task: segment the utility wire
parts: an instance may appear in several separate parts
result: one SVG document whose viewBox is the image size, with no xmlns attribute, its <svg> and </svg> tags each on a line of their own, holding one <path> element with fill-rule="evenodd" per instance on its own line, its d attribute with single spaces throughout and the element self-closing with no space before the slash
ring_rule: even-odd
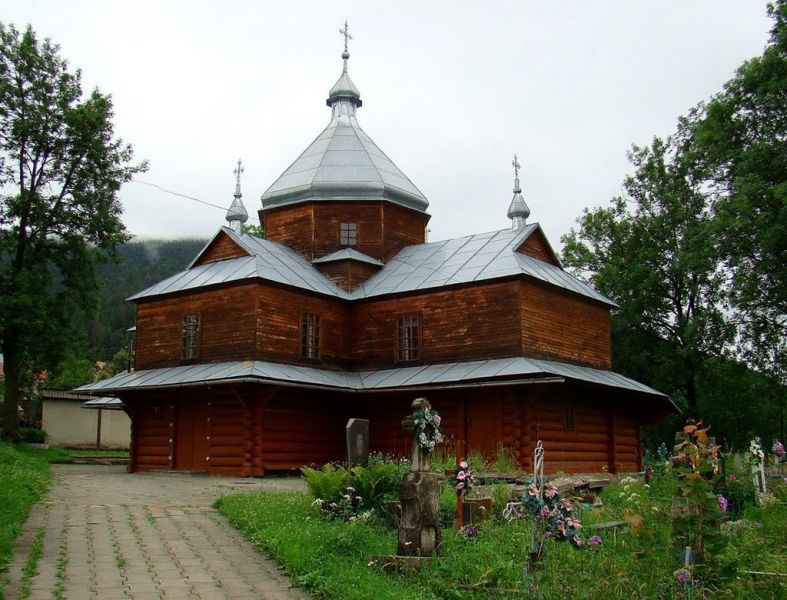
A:
<svg viewBox="0 0 787 600">
<path fill-rule="evenodd" d="M 218 205 L 184 194 L 166 189 L 154 183 L 135 179 L 130 182 L 132 183 L 136 183 L 145 185 L 156 188 L 165 193 L 191 200 L 207 206 L 219 209 L 223 211 L 227 211 L 227 207 Z M 249 218 L 259 223 L 259 219 L 249 215 Z"/>
</svg>

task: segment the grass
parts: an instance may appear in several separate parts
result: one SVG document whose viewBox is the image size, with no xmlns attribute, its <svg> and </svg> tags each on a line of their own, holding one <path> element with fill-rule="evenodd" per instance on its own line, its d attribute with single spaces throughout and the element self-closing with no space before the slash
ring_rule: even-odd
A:
<svg viewBox="0 0 787 600">
<path fill-rule="evenodd" d="M 129 451 L 121 449 L 63 449 L 71 458 L 84 457 L 129 457 Z"/>
<path fill-rule="evenodd" d="M 31 583 L 33 578 L 38 572 L 38 562 L 43 550 L 43 541 L 45 534 L 45 529 L 41 528 L 36 534 L 34 541 L 29 552 L 25 566 L 23 570 L 21 580 L 17 591 L 16 600 L 24 600 L 29 597 L 31 590 Z"/>
<path fill-rule="evenodd" d="M 0 571 L 5 570 L 10 560 L 15 541 L 19 534 L 33 504 L 40 499 L 50 485 L 49 460 L 48 451 L 34 450 L 0 441 Z"/>
<path fill-rule="evenodd" d="M 384 573 L 368 565 L 371 555 L 396 553 L 396 532 L 378 525 L 324 520 L 311 506 L 311 497 L 304 493 L 238 495 L 220 499 L 216 506 L 259 550 L 283 563 L 296 582 L 320 598 L 373 599 L 472 599 L 520 597 L 613 599 L 620 598 L 782 598 L 787 591 L 785 578 L 748 576 L 745 571 L 784 572 L 783 559 L 787 534 L 787 509 L 782 499 L 766 509 L 751 507 L 746 509 L 744 524 L 731 528 L 727 547 L 717 559 L 724 568 L 737 568 L 737 575 L 684 588 L 673 576 L 680 562 L 670 536 L 670 513 L 674 483 L 667 478 L 646 488 L 640 483 L 610 486 L 603 494 L 604 507 L 586 509 L 581 515 L 584 526 L 636 516 L 642 519 L 641 526 L 616 532 L 601 531 L 602 545 L 579 551 L 564 543 L 547 541 L 542 569 L 526 577 L 523 566 L 530 537 L 530 521 L 523 520 L 510 523 L 494 520 L 484 523 L 476 540 L 458 536 L 452 528 L 443 530 L 443 555 L 412 576 Z M 640 495 L 630 501 L 633 491 Z"/>
</svg>

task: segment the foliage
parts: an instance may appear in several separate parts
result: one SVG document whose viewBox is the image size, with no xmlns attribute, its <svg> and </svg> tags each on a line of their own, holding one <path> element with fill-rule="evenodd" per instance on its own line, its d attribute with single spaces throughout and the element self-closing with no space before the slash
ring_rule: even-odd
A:
<svg viewBox="0 0 787 600">
<path fill-rule="evenodd" d="M 70 73 L 66 61 L 59 56 L 58 47 L 47 40 L 40 42 L 30 26 L 21 34 L 12 26 L 0 25 L 0 187 L 0 293 L 4 299 L 0 309 L 0 335 L 5 361 L 4 435 L 14 439 L 18 435 L 16 407 L 20 389 L 20 377 L 25 361 L 57 356 L 71 333 L 74 313 L 94 309 L 96 282 L 93 263 L 113 256 L 115 245 L 128 239 L 120 216 L 122 208 L 116 194 L 121 185 L 146 166 L 132 164 L 132 148 L 114 137 L 111 99 L 96 90 L 83 99 L 79 70 Z"/>
<path fill-rule="evenodd" d="M 497 448 L 494 461 L 488 466 L 494 473 L 509 474 L 517 473 L 518 469 L 516 463 L 516 458 L 513 450 L 510 448 L 500 444 Z"/>
<path fill-rule="evenodd" d="M 687 118 L 692 134 L 687 150 L 702 169 L 714 202 L 715 232 L 719 254 L 730 274 L 728 296 L 735 310 L 746 357 L 756 365 L 777 374 L 783 383 L 787 380 L 787 218 L 787 31 L 787 1 L 779 0 L 767 7 L 773 23 L 769 43 L 762 54 L 745 62 L 723 89 L 706 104 L 700 104 Z"/>
<path fill-rule="evenodd" d="M 0 573 L 5 569 L 10 559 L 15 540 L 19 533 L 32 505 L 39 500 L 48 488 L 50 483 L 49 467 L 46 458 L 46 454 L 27 449 L 4 442 L 0 442 Z M 0 586 L 0 598 L 3 590 Z"/>
<path fill-rule="evenodd" d="M 335 519 L 350 522 L 358 520 L 365 522 L 369 521 L 373 515 L 373 510 L 367 510 L 362 497 L 356 493 L 355 488 L 348 486 L 340 492 L 339 497 L 335 500 L 327 500 L 316 498 L 312 504 L 312 506 L 317 508 L 321 515 L 329 519 Z"/>
<path fill-rule="evenodd" d="M 541 597 L 553 599 L 602 598 L 606 600 L 636 598 L 685 598 L 688 591 L 692 598 L 780 598 L 785 590 L 778 578 L 739 577 L 716 583 L 702 581 L 687 591 L 674 577 L 676 556 L 670 541 L 669 513 L 677 479 L 670 474 L 654 478 L 649 488 L 637 483 L 642 493 L 640 534 L 644 539 L 628 530 L 608 530 L 592 552 L 577 552 L 567 544 L 547 541 L 541 570 L 533 577 L 524 577 L 523 569 L 531 525 L 527 518 L 507 523 L 486 520 L 478 536 L 471 541 L 451 528 L 443 530 L 443 555 L 410 576 L 382 572 L 370 563 L 374 556 L 391 554 L 396 549 L 396 533 L 370 523 L 348 523 L 311 518 L 310 499 L 306 494 L 250 494 L 222 498 L 216 506 L 262 552 L 279 560 L 296 581 L 318 597 L 359 599 L 485 599 Z M 741 570 L 779 571 L 783 562 L 783 541 L 787 536 L 787 505 L 775 504 L 771 509 L 747 508 L 745 520 L 729 533 L 730 543 L 722 552 L 721 561 L 738 564 Z M 602 491 L 603 506 L 582 512 L 582 521 L 588 536 L 592 527 L 621 519 L 628 505 L 615 503 L 624 486 L 615 484 Z M 445 485 L 443 497 L 448 508 L 455 507 L 456 499 L 452 486 Z"/>
<path fill-rule="evenodd" d="M 304 466 L 301 470 L 312 496 L 316 499 L 331 501 L 337 501 L 342 493 L 349 483 L 349 472 L 344 468 L 331 463 L 327 463 L 320 469 L 315 469 Z"/>
<path fill-rule="evenodd" d="M 93 362 L 81 356 L 77 356 L 73 352 L 69 351 L 63 359 L 58 364 L 47 379 L 45 385 L 50 388 L 64 390 L 69 390 L 91 382 L 95 380 L 97 372 Z"/>
<path fill-rule="evenodd" d="M 28 443 L 37 443 L 42 444 L 46 442 L 46 432 L 40 429 L 27 427 L 21 427 L 19 431 L 20 435 L 20 441 Z"/>
<path fill-rule="evenodd" d="M 265 238 L 265 233 L 262 224 L 257 224 L 247 223 L 243 225 L 242 232 L 245 234 L 260 238 Z"/>
</svg>

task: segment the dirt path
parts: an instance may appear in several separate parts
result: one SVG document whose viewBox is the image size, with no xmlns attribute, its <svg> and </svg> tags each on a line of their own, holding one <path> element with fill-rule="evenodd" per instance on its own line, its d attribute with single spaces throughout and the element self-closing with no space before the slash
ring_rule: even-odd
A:
<svg viewBox="0 0 787 600">
<path fill-rule="evenodd" d="M 211 599 L 216 598 L 290 600 L 307 598 L 277 567 L 275 562 L 264 559 L 211 505 L 218 496 L 256 490 L 279 491 L 303 488 L 302 481 L 294 479 L 267 479 L 259 480 L 197 476 L 171 473 L 127 474 L 124 467 L 87 465 L 52 465 L 53 485 L 45 499 L 34 507 L 16 547 L 9 572 L 3 576 L 8 583 L 5 592 L 7 600 L 15 600 L 21 588 L 29 587 L 29 600 L 60 598 L 76 600 L 99 599 Z M 41 551 L 36 575 L 25 580 L 23 570 L 31 551 L 39 546 Z"/>
</svg>

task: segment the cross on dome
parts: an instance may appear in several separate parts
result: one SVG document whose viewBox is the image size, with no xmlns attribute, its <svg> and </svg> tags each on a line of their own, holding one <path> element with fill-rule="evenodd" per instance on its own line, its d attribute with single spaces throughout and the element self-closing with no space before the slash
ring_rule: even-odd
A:
<svg viewBox="0 0 787 600">
<path fill-rule="evenodd" d="M 240 177 L 241 175 L 244 171 L 245 170 L 242 165 L 242 160 L 239 158 L 237 162 L 237 165 L 233 172 L 236 176 L 236 185 L 240 187 Z"/>
<path fill-rule="evenodd" d="M 521 166 L 518 160 L 517 154 L 514 154 L 514 157 L 512 163 L 511 163 L 514 168 L 515 174 L 515 179 L 518 179 L 518 175 L 520 167 Z"/>
<path fill-rule="evenodd" d="M 236 168 L 232 171 L 236 176 L 236 184 L 235 188 L 234 199 L 225 217 L 230 228 L 238 234 L 242 232 L 243 225 L 248 219 L 248 213 L 241 199 L 242 197 L 240 182 L 240 177 L 244 170 L 241 159 L 239 157 Z"/>
<path fill-rule="evenodd" d="M 339 33 L 344 36 L 344 53 L 349 53 L 348 48 L 348 44 L 349 40 L 353 39 L 349 32 L 348 23 L 346 19 L 343 28 L 340 28 Z"/>
</svg>

